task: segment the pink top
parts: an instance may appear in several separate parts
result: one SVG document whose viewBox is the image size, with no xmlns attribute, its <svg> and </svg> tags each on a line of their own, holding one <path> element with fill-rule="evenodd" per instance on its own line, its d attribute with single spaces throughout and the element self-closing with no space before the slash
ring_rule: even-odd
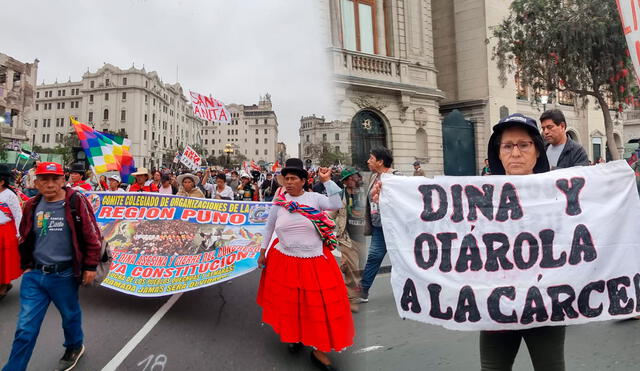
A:
<svg viewBox="0 0 640 371">
<path fill-rule="evenodd" d="M 270 210 L 265 229 L 265 238 L 263 244 L 263 249 L 269 246 L 274 230 L 280 242 L 274 247 L 286 255 L 305 258 L 323 256 L 322 243 L 320 235 L 316 230 L 312 222 L 304 216 L 298 213 L 291 213 L 282 207 L 274 205 Z M 324 183 L 328 193 L 329 197 L 319 193 L 311 192 L 305 192 L 301 195 L 296 197 L 286 194 L 284 198 L 306 205 L 313 207 L 319 210 L 336 210 L 342 208 L 342 203 L 340 195 L 340 188 L 332 181 Z"/>
</svg>

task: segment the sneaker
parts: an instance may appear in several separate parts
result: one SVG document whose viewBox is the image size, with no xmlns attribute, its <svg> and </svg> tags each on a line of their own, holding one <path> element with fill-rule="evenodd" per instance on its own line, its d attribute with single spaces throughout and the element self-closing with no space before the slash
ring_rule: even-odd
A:
<svg viewBox="0 0 640 371">
<path fill-rule="evenodd" d="M 79 360 L 83 354 L 85 350 L 85 346 L 83 344 L 81 347 L 72 349 L 71 348 L 67 348 L 63 356 L 60 360 L 56 369 L 56 371 L 65 371 L 72 370 L 76 365 Z"/>
<path fill-rule="evenodd" d="M 369 301 L 368 296 L 368 290 L 362 289 L 360 295 L 359 302 L 362 303 L 366 303 Z"/>
</svg>

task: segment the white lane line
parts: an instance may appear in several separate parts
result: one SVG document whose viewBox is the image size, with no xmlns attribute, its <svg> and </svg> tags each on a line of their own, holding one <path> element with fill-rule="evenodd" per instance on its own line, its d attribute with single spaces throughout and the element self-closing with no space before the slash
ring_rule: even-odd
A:
<svg viewBox="0 0 640 371">
<path fill-rule="evenodd" d="M 163 317 L 168 311 L 177 301 L 181 297 L 183 293 L 179 293 L 171 296 L 168 301 L 159 308 L 159 309 L 147 322 L 129 341 L 114 357 L 109 363 L 102 368 L 102 371 L 114 371 L 119 366 L 155 326 Z"/>
<path fill-rule="evenodd" d="M 381 349 L 382 348 L 384 348 L 384 346 L 380 345 L 373 345 L 375 346 L 371 346 L 360 349 L 353 352 L 353 353 L 357 354 L 369 352 Z"/>
</svg>

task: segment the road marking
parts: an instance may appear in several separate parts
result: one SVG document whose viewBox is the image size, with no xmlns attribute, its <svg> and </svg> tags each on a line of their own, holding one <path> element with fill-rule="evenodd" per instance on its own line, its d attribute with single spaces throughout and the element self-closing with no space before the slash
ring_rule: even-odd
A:
<svg viewBox="0 0 640 371">
<path fill-rule="evenodd" d="M 369 352 L 381 349 L 382 348 L 384 348 L 384 346 L 380 345 L 373 345 L 375 346 L 371 346 L 360 349 L 353 352 L 353 353 L 358 354 Z"/>
<path fill-rule="evenodd" d="M 179 293 L 171 296 L 167 302 L 160 307 L 160 308 L 147 322 L 129 341 L 114 357 L 108 364 L 103 367 L 102 371 L 114 371 L 128 356 L 164 316 L 168 311 L 177 301 L 181 297 L 183 293 Z"/>
</svg>

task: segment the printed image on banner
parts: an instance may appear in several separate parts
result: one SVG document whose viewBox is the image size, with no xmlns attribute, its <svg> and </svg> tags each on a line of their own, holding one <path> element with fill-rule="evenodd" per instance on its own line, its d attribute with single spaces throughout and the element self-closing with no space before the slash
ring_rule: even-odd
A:
<svg viewBox="0 0 640 371">
<path fill-rule="evenodd" d="M 262 233 L 271 204 L 267 203 L 199 199 L 151 193 L 126 193 L 90 192 L 88 196 L 105 239 L 113 253 L 113 263 L 109 274 L 102 285 L 118 291 L 137 296 L 163 296 L 209 286 L 250 272 L 256 268 L 263 237 Z"/>
<path fill-rule="evenodd" d="M 218 122 L 228 124 L 230 123 L 230 116 L 229 112 L 223 103 L 220 101 L 211 97 L 208 97 L 192 91 L 189 91 L 193 108 L 193 114 L 202 119 L 216 123 Z"/>
<path fill-rule="evenodd" d="M 401 317 L 459 330 L 512 330 L 546 326 L 568 325 L 615 319 L 619 320 L 640 315 L 640 246 L 637 223 L 640 203 L 633 172 L 624 160 L 594 166 L 576 167 L 539 174 L 521 176 L 457 177 L 445 176 L 432 179 L 421 177 L 383 176 L 380 209 L 384 234 L 392 265 L 391 282 L 398 312 Z"/>
</svg>

